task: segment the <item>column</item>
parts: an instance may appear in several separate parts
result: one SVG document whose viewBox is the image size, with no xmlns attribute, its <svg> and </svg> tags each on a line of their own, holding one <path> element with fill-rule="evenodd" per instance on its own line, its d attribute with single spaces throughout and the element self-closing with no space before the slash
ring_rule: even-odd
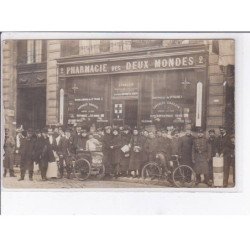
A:
<svg viewBox="0 0 250 250">
<path fill-rule="evenodd" d="M 58 82 L 57 65 L 57 61 L 56 59 L 60 58 L 60 41 L 58 40 L 48 40 L 47 43 L 47 85 L 46 92 L 47 96 L 46 115 L 46 123 L 47 125 L 52 124 L 57 124 L 59 121 L 59 108 L 58 110 L 59 102 L 59 91 Z"/>
</svg>

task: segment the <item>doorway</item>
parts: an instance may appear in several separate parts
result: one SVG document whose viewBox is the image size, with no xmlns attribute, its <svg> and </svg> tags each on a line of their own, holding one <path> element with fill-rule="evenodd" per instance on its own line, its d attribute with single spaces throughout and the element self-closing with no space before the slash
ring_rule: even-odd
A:
<svg viewBox="0 0 250 250">
<path fill-rule="evenodd" d="M 18 126 L 23 125 L 24 129 L 26 129 L 30 128 L 34 130 L 37 129 L 41 129 L 45 127 L 46 123 L 46 88 L 47 87 L 44 86 L 40 87 L 36 87 L 20 88 L 18 89 L 17 104 L 17 124 Z"/>
<path fill-rule="evenodd" d="M 133 127 L 137 126 L 138 118 L 138 100 L 125 100 L 124 103 L 124 125 L 129 125 L 127 126 Z"/>
</svg>

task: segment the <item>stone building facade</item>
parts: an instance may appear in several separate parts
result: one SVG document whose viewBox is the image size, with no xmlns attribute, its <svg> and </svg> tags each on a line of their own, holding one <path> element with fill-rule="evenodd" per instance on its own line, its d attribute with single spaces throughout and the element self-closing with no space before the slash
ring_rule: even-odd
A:
<svg viewBox="0 0 250 250">
<path fill-rule="evenodd" d="M 193 102 L 181 110 L 183 118 L 172 110 L 175 118 L 173 126 L 185 126 L 190 123 L 194 127 L 201 126 L 206 129 L 215 128 L 224 125 L 233 130 L 234 120 L 234 41 L 230 40 L 161 40 L 156 40 L 5 40 L 2 44 L 3 55 L 2 60 L 2 102 L 4 110 L 4 123 L 14 134 L 15 128 L 22 125 L 26 128 L 40 129 L 44 126 L 60 123 L 64 125 L 80 122 L 87 123 L 99 122 L 97 126 L 108 124 L 124 125 L 124 121 L 131 120 L 126 109 L 135 111 L 136 120 L 130 125 L 137 126 L 147 126 L 157 123 L 167 127 L 174 121 L 168 118 L 172 116 L 169 105 L 171 100 L 167 101 L 168 96 L 161 93 L 157 94 L 151 94 L 151 99 L 146 99 L 142 89 L 145 84 L 152 86 L 152 92 L 157 93 L 154 89 L 155 81 L 158 81 L 159 86 L 166 88 L 167 94 L 178 82 L 179 86 L 172 96 L 180 96 L 184 99 L 185 93 L 190 92 L 187 103 L 193 98 Z M 107 97 L 101 97 L 102 102 L 89 102 L 95 100 L 95 95 L 84 96 L 87 90 L 81 86 L 93 86 L 98 83 L 103 86 L 106 82 L 109 86 L 102 87 Z M 202 83 L 201 102 L 199 107 L 197 96 L 198 81 Z M 201 110 L 202 122 L 197 124 L 197 110 L 200 106 Z M 90 105 L 105 109 L 96 115 Z M 150 114 L 145 113 L 147 100 L 151 102 Z M 76 113 L 77 108 L 88 106 L 87 112 L 83 107 L 80 114 Z M 76 108 L 76 101 L 82 101 Z M 161 80 L 166 82 L 166 86 L 161 84 Z M 164 108 L 157 108 L 164 103 Z M 78 96 L 73 95 L 77 92 L 73 88 L 77 90 Z"/>
</svg>

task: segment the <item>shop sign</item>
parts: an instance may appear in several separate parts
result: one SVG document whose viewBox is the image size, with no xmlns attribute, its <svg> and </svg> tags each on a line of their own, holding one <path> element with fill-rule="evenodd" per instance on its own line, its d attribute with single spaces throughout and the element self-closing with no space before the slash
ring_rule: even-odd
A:
<svg viewBox="0 0 250 250">
<path fill-rule="evenodd" d="M 168 70 L 182 68 L 194 68 L 201 67 L 206 65 L 206 59 L 204 53 L 196 53 L 198 54 L 193 54 L 173 56 L 166 56 L 138 59 L 134 59 L 115 61 L 104 62 L 88 63 L 78 63 L 67 65 L 59 65 L 59 77 L 83 75 L 109 74 L 119 73 L 136 72 L 140 72 L 162 70 Z"/>
<path fill-rule="evenodd" d="M 133 81 L 129 82 L 114 82 L 112 87 L 113 89 L 113 97 L 138 97 L 138 82 L 134 82 Z"/>
<path fill-rule="evenodd" d="M 94 98 L 75 98 L 74 101 L 75 106 L 70 105 L 70 109 L 68 109 L 69 114 L 68 115 L 72 122 L 75 118 L 77 122 L 85 121 L 91 119 L 95 119 L 102 120 L 104 117 L 104 102 L 103 98 L 98 97 Z"/>
<path fill-rule="evenodd" d="M 163 100 L 161 100 L 155 99 L 154 101 L 153 99 L 153 104 L 151 117 L 155 119 L 158 118 L 164 118 L 175 119 L 179 119 L 183 117 L 182 111 L 182 107 L 178 104 L 172 101 L 168 101 L 167 99 Z"/>
</svg>

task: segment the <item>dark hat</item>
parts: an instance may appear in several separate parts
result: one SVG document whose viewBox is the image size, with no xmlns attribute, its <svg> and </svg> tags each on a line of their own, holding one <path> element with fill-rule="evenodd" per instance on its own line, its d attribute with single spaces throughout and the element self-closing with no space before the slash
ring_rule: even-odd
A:
<svg viewBox="0 0 250 250">
<path fill-rule="evenodd" d="M 33 133 L 33 131 L 30 127 L 28 130 L 27 128 L 27 133 Z"/>
<path fill-rule="evenodd" d="M 47 133 L 48 132 L 47 128 L 44 128 L 40 131 L 43 133 Z"/>
<path fill-rule="evenodd" d="M 124 130 L 130 130 L 130 127 L 127 125 L 125 125 L 124 128 Z"/>
<path fill-rule="evenodd" d="M 219 127 L 220 131 L 221 129 L 225 130 L 227 129 L 223 126 L 221 126 Z"/>
<path fill-rule="evenodd" d="M 208 133 L 215 133 L 215 130 L 214 129 L 210 129 L 209 131 L 208 129 Z"/>
<path fill-rule="evenodd" d="M 65 132 L 67 132 L 71 133 L 72 132 L 70 128 L 66 128 Z"/>
</svg>

